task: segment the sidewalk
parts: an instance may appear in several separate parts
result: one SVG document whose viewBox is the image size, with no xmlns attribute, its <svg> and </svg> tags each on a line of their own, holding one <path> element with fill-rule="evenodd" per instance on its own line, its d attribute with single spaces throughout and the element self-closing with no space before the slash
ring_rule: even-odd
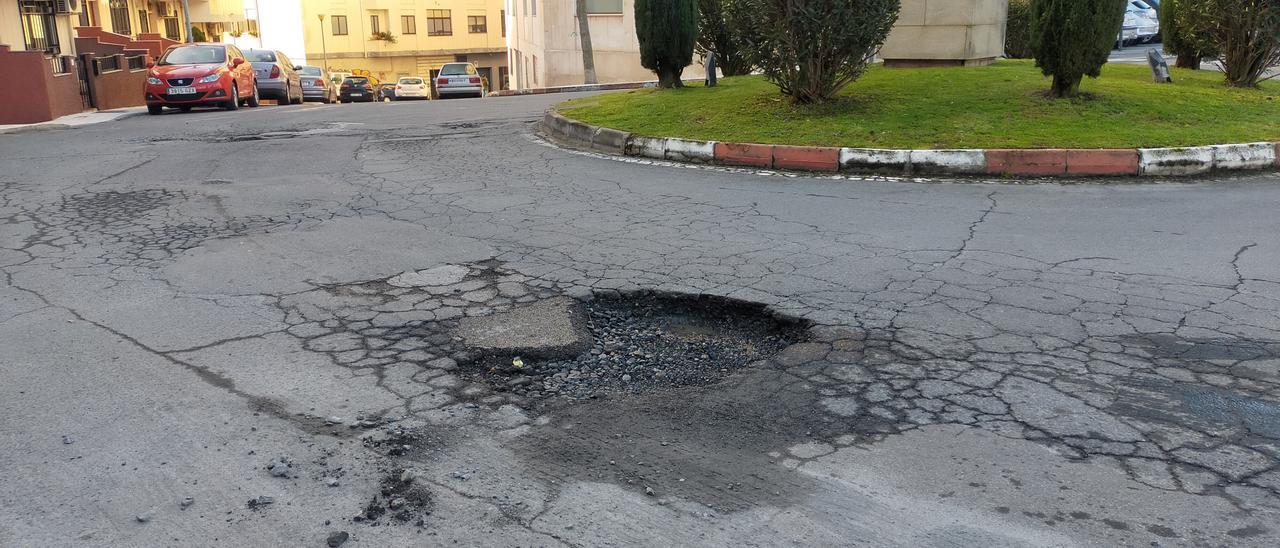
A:
<svg viewBox="0 0 1280 548">
<path fill-rule="evenodd" d="M 17 133 L 53 129 L 65 129 L 90 125 L 121 119 L 146 113 L 146 107 L 141 106 L 103 111 L 88 111 L 61 117 L 50 121 L 30 124 L 6 124 L 0 125 L 0 134 Z"/>
</svg>

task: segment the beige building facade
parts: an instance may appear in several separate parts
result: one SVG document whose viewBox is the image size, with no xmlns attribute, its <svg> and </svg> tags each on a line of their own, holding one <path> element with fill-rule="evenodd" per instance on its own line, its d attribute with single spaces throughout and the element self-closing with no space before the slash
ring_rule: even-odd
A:
<svg viewBox="0 0 1280 548">
<path fill-rule="evenodd" d="M 508 0 L 507 12 L 512 19 L 508 36 L 512 88 L 525 89 L 584 84 L 583 60 L 575 0 Z M 640 65 L 639 46 L 635 31 L 634 0 L 587 0 L 588 18 L 598 83 L 631 82 L 655 80 L 654 74 Z M 694 64 L 684 70 L 683 78 L 702 78 L 705 74 L 700 60 L 695 57 Z"/>
<path fill-rule="evenodd" d="M 902 0 L 900 16 L 893 30 L 883 46 L 879 56 L 887 66 L 979 66 L 989 64 L 1004 54 L 1008 0 Z"/>
<path fill-rule="evenodd" d="M 476 65 L 493 90 L 504 89 L 503 84 L 507 79 L 505 0 L 301 0 L 303 36 L 308 63 L 323 65 L 336 72 L 366 71 L 383 82 L 403 76 L 432 77 L 444 63 L 466 61 Z"/>
</svg>

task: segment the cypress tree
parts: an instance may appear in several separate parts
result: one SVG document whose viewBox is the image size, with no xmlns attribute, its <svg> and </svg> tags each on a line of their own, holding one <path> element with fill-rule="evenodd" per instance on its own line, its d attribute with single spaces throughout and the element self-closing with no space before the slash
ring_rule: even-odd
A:
<svg viewBox="0 0 1280 548">
<path fill-rule="evenodd" d="M 659 79 L 659 88 L 683 87 L 681 75 L 684 68 L 692 63 L 692 57 L 698 33 L 697 23 L 698 15 L 697 0 L 635 0 L 635 16 L 637 37 L 639 42 L 642 66 L 655 72 Z"/>
<path fill-rule="evenodd" d="M 1032 47 L 1037 65 L 1045 75 L 1054 77 L 1049 96 L 1057 98 L 1072 97 L 1078 93 L 1079 85 L 1084 76 L 1099 77 L 1102 66 L 1106 63 L 1115 40 L 1122 26 L 1127 0 L 1032 0 Z"/>
</svg>

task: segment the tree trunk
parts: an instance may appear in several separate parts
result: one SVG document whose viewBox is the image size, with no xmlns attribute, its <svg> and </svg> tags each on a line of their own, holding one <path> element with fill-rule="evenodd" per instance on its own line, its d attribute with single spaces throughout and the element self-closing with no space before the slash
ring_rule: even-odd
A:
<svg viewBox="0 0 1280 548">
<path fill-rule="evenodd" d="M 1051 92 L 1051 96 L 1055 98 L 1068 98 L 1076 96 L 1078 93 L 1080 83 L 1080 79 L 1069 79 L 1056 75 L 1054 75 Z"/>
<path fill-rule="evenodd" d="M 659 87 L 668 89 L 673 88 L 679 88 L 683 87 L 683 82 L 681 78 L 682 68 L 676 68 L 664 65 L 660 67 L 657 72 L 659 77 Z"/>
<path fill-rule="evenodd" d="M 589 23 L 586 5 L 586 0 L 576 0 L 576 7 L 584 69 L 584 84 L 598 84 L 595 67 L 593 49 L 590 32 Z"/>
<path fill-rule="evenodd" d="M 1179 55 L 1176 60 L 1175 67 L 1193 70 L 1200 70 L 1201 61 L 1198 57 L 1187 55 Z"/>
</svg>

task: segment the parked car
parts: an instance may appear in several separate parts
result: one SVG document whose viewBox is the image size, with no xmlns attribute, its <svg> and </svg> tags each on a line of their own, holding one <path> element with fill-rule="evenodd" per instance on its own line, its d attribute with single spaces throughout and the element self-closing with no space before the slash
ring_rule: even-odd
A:
<svg viewBox="0 0 1280 548">
<path fill-rule="evenodd" d="M 377 92 L 373 84 L 367 77 L 359 76 L 349 76 L 343 80 L 339 88 L 339 100 L 341 103 L 358 102 L 371 102 L 376 100 Z"/>
<path fill-rule="evenodd" d="M 279 51 L 260 49 L 245 49 L 244 53 L 247 59 L 253 66 L 256 76 L 259 93 L 261 97 L 275 100 L 282 104 L 299 104 L 303 102 L 303 93 L 300 81 L 300 76 L 297 71 L 298 67 L 293 64 L 285 54 Z"/>
<path fill-rule="evenodd" d="M 431 95 L 430 84 L 422 78 L 418 77 L 400 77 L 395 85 L 395 100 L 410 99 L 429 99 Z"/>
<path fill-rule="evenodd" d="M 302 66 L 299 70 L 300 82 L 304 101 L 320 101 L 324 103 L 332 103 L 337 100 L 336 85 L 330 79 L 328 74 L 323 68 L 314 66 Z"/>
<path fill-rule="evenodd" d="M 153 115 L 160 114 L 164 107 L 178 108 L 186 112 L 195 106 L 220 106 L 235 111 L 243 102 L 251 107 L 259 106 L 259 98 L 253 66 L 246 61 L 243 52 L 231 44 L 207 43 L 191 43 L 171 47 L 149 68 L 144 91 L 148 112 Z"/>
<path fill-rule="evenodd" d="M 1125 28 L 1133 27 L 1133 37 L 1126 36 L 1130 43 L 1150 43 L 1158 37 L 1160 28 L 1158 12 L 1143 0 L 1130 0 L 1126 6 L 1125 23 Z"/>
<path fill-rule="evenodd" d="M 478 69 L 472 63 L 448 63 L 442 67 L 436 79 L 436 90 L 437 96 L 442 98 L 452 96 L 466 96 L 483 97 L 486 93 Z"/>
<path fill-rule="evenodd" d="M 397 99 L 397 95 L 396 84 L 389 83 L 378 84 L 378 100 L 390 102 Z"/>
</svg>

